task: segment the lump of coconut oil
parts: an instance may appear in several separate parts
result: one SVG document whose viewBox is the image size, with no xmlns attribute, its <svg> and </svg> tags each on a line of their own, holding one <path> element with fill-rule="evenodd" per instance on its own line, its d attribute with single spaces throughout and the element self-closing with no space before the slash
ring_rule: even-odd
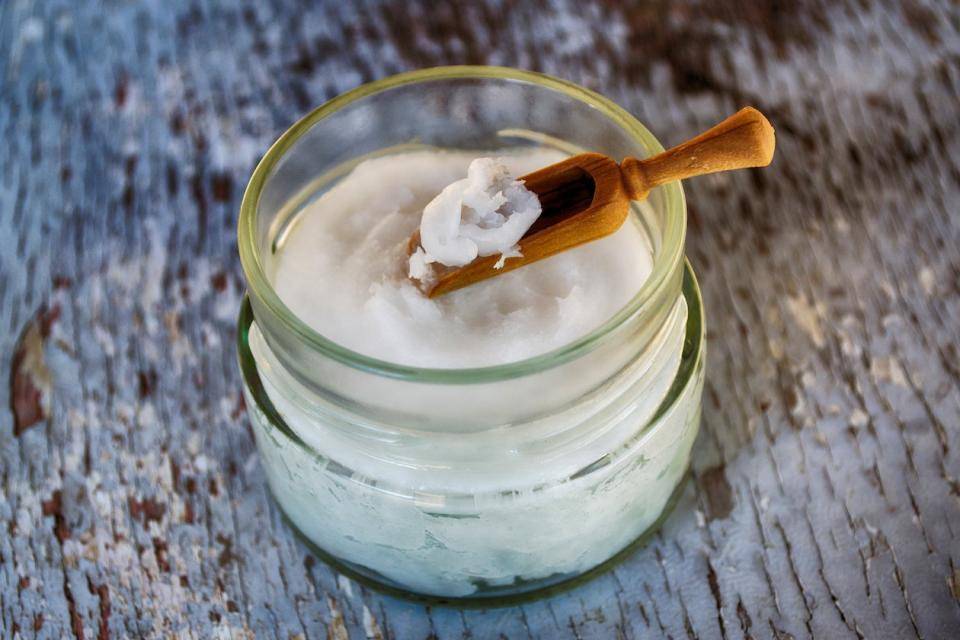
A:
<svg viewBox="0 0 960 640">
<path fill-rule="evenodd" d="M 496 268 L 501 268 L 508 257 L 521 257 L 518 242 L 540 215 L 542 208 L 537 196 L 511 175 L 503 161 L 485 157 L 473 160 L 468 167 L 466 178 L 454 182 L 443 189 L 424 209 L 420 225 L 420 245 L 409 259 L 409 276 L 422 281 L 430 275 L 429 263 L 436 263 L 451 267 L 465 266 L 480 256 L 501 255 Z"/>
</svg>

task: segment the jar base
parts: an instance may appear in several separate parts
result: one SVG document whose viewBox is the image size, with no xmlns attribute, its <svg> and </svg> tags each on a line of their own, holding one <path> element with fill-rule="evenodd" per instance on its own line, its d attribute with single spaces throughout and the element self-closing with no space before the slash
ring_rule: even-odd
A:
<svg viewBox="0 0 960 640">
<path fill-rule="evenodd" d="M 491 608 L 512 606 L 548 597 L 570 590 L 588 582 L 618 565 L 634 552 L 644 547 L 671 515 L 690 479 L 690 464 L 689 459 L 681 479 L 674 488 L 658 518 L 636 538 L 620 551 L 602 563 L 582 573 L 571 575 L 556 575 L 530 582 L 494 587 L 482 595 L 473 595 L 462 597 L 446 597 L 417 593 L 392 583 L 375 571 L 366 567 L 341 560 L 325 551 L 310 540 L 287 514 L 271 491 L 271 497 L 283 520 L 301 543 L 316 557 L 338 573 L 370 589 L 386 595 L 433 606 L 452 606 L 462 608 Z"/>
</svg>

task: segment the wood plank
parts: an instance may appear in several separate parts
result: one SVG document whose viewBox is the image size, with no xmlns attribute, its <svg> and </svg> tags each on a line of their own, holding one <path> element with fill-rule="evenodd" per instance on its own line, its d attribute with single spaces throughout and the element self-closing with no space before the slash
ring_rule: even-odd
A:
<svg viewBox="0 0 960 640">
<path fill-rule="evenodd" d="M 765 638 L 950 638 L 960 629 L 960 156 L 960 8 L 952 2 L 802 2 L 500 3 L 297 3 L 292 0 L 108 3 L 6 1 L 0 8 L 0 357 L 9 384 L 0 385 L 0 531 L 0 628 L 2 637 L 526 638 L 697 637 Z M 747 103 L 769 114 L 777 130 L 780 154 L 770 170 L 710 177 L 689 183 L 689 255 L 700 274 L 709 321 L 709 358 L 703 429 L 694 451 L 694 480 L 659 536 L 615 569 L 568 593 L 512 608 L 471 610 L 423 606 L 380 595 L 337 575 L 294 540 L 269 497 L 241 402 L 232 341 L 242 286 L 234 224 L 245 179 L 268 144 L 304 111 L 362 82 L 411 68 L 452 63 L 504 64 L 546 71 L 601 91 L 636 114 L 666 143 L 681 141 Z"/>
</svg>

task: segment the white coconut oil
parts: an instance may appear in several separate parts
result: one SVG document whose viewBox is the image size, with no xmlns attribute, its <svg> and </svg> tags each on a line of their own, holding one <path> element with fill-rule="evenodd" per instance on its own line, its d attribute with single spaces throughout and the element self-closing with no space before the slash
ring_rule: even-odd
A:
<svg viewBox="0 0 960 640">
<path fill-rule="evenodd" d="M 498 166 L 484 158 L 470 166 L 478 154 L 426 151 L 367 160 L 301 212 L 276 255 L 271 280 L 282 301 L 316 332 L 347 348 L 383 360 L 411 366 L 455 369 L 505 364 L 549 352 L 591 332 L 613 316 L 635 296 L 652 269 L 652 248 L 636 224 L 627 224 L 615 235 L 435 299 L 427 299 L 409 278 L 408 239 L 423 221 L 421 239 L 427 246 L 414 255 L 416 274 L 423 260 L 461 267 L 480 255 L 508 254 L 541 211 L 534 195 L 503 174 L 492 176 Z M 502 155 L 497 159 L 515 177 L 564 159 L 558 151 L 545 149 Z M 481 229 L 479 224 L 461 223 L 460 203 L 468 196 L 463 210 L 481 220 L 498 216 L 496 194 L 505 192 L 519 209 L 496 229 Z"/>
</svg>

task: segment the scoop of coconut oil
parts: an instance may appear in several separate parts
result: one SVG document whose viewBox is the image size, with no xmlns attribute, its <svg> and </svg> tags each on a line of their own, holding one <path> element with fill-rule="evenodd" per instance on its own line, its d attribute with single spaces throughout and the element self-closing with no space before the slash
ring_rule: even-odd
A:
<svg viewBox="0 0 960 640">
<path fill-rule="evenodd" d="M 525 188 L 522 182 L 511 176 L 507 167 L 502 161 L 486 157 L 473 160 L 468 167 L 467 177 L 448 185 L 424 209 L 420 225 L 420 245 L 409 259 L 409 277 L 422 281 L 430 277 L 431 270 L 428 265 L 435 262 L 447 266 L 455 267 L 467 265 L 479 256 L 501 255 L 496 267 L 501 268 L 507 258 L 522 256 L 517 244 L 542 211 L 537 195 Z"/>
</svg>

